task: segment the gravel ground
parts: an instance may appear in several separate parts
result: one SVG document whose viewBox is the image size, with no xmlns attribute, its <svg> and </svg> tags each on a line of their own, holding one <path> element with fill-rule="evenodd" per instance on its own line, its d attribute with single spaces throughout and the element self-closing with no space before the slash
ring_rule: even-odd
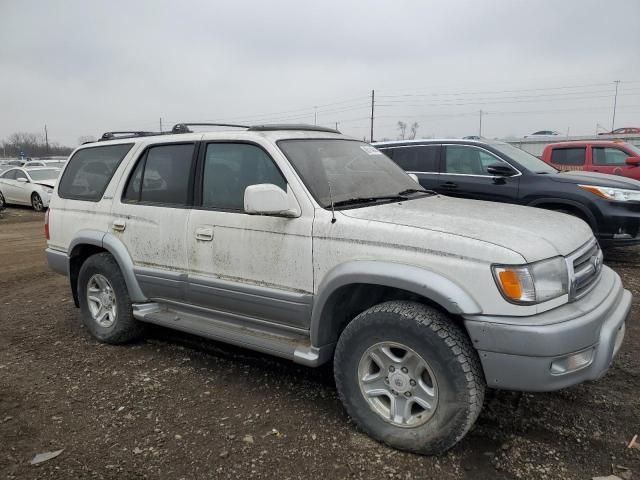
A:
<svg viewBox="0 0 640 480">
<path fill-rule="evenodd" d="M 609 373 L 600 381 L 549 394 L 519 394 L 491 390 L 475 428 L 451 451 L 439 457 L 425 457 L 399 452 L 378 444 L 356 430 L 339 404 L 329 367 L 313 370 L 261 354 L 153 327 L 142 342 L 120 347 L 98 344 L 82 326 L 65 278 L 49 272 L 45 264 L 42 215 L 19 208 L 7 210 L 0 222 L 0 478 L 85 478 L 150 479 L 253 478 L 544 479 L 589 479 L 614 473 L 623 478 L 640 478 L 640 449 L 626 449 L 629 440 L 640 431 L 640 328 L 638 320 L 640 249 L 618 249 L 607 253 L 606 262 L 617 270 L 636 298 L 622 351 Z M 35 454 L 65 449 L 58 457 L 34 466 L 29 463 Z"/>
</svg>

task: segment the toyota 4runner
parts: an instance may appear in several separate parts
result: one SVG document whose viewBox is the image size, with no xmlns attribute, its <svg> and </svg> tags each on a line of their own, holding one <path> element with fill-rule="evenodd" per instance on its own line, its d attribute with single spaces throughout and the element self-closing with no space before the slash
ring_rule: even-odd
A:
<svg viewBox="0 0 640 480">
<path fill-rule="evenodd" d="M 613 270 L 602 265 L 602 252 L 585 222 L 562 214 L 526 207 L 449 198 L 424 189 L 387 157 L 372 146 L 320 127 L 276 125 L 194 134 L 187 124 L 178 124 L 171 135 L 145 132 L 106 133 L 101 141 L 83 145 L 72 154 L 53 193 L 45 225 L 49 267 L 69 277 L 72 295 L 88 330 L 97 340 L 118 345 L 138 337 L 149 322 L 279 356 L 313 367 L 332 361 L 338 393 L 349 415 L 369 435 L 396 448 L 427 454 L 447 450 L 463 437 L 479 415 L 486 387 L 525 391 L 550 391 L 601 377 L 609 367 L 622 342 L 632 297 Z"/>
</svg>

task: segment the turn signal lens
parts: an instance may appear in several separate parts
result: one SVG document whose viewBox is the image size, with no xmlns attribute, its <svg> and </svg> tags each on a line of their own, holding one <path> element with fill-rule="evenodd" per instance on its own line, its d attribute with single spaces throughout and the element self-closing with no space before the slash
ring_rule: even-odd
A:
<svg viewBox="0 0 640 480">
<path fill-rule="evenodd" d="M 503 295 L 510 301 L 521 304 L 528 304 L 536 302 L 536 294 L 534 286 L 534 282 L 528 266 L 494 266 L 494 274 L 496 281 Z"/>
<path fill-rule="evenodd" d="M 562 256 L 525 265 L 492 265 L 493 272 L 496 283 L 505 299 L 513 303 L 522 304 L 530 304 L 539 303 L 559 297 L 568 293 L 568 274 L 566 262 Z"/>
<path fill-rule="evenodd" d="M 498 273 L 503 292 L 512 299 L 520 299 L 522 295 L 522 288 L 519 281 L 517 274 L 513 271 L 509 270 L 505 270 Z"/>
</svg>

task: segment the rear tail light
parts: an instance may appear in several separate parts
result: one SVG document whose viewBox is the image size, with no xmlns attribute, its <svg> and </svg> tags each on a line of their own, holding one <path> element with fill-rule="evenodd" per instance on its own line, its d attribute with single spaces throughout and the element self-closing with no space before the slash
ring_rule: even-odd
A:
<svg viewBox="0 0 640 480">
<path fill-rule="evenodd" d="M 44 232 L 45 234 L 46 240 L 49 240 L 50 238 L 49 225 L 50 211 L 48 208 L 45 214 Z"/>
</svg>

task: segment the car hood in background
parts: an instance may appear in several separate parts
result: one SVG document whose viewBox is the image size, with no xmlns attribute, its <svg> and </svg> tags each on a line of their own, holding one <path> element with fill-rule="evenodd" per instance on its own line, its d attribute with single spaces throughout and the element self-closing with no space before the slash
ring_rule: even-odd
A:
<svg viewBox="0 0 640 480">
<path fill-rule="evenodd" d="M 636 190 L 640 190 L 640 181 L 623 176 L 599 173 L 595 172 L 563 172 L 556 174 L 547 175 L 554 181 L 577 184 L 610 187 Z"/>
<path fill-rule="evenodd" d="M 40 185 L 52 188 L 55 186 L 57 180 L 53 179 L 48 180 L 34 181 L 34 183 Z"/>
<path fill-rule="evenodd" d="M 342 214 L 359 219 L 407 226 L 471 238 L 497 245 L 516 252 L 523 256 L 528 263 L 560 255 L 566 256 L 588 242 L 593 236 L 591 229 L 585 222 L 565 214 L 536 208 L 502 203 L 461 199 L 439 195 L 401 202 L 346 210 L 340 210 Z"/>
</svg>

